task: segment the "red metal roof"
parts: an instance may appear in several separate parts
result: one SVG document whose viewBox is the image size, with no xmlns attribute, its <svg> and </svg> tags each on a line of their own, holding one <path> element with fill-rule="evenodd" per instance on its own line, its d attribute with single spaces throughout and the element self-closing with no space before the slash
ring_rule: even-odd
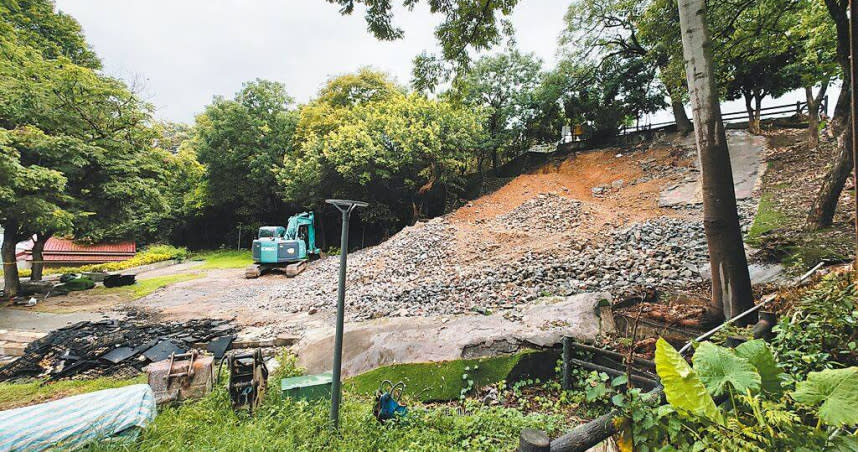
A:
<svg viewBox="0 0 858 452">
<path fill-rule="evenodd" d="M 113 262 L 126 260 L 133 256 L 114 254 L 116 255 L 94 254 L 47 254 L 43 256 L 45 261 L 50 262 L 67 262 L 92 263 Z M 32 254 L 27 254 L 27 261 L 32 260 Z"/>
<path fill-rule="evenodd" d="M 78 244 L 70 240 L 51 237 L 46 243 L 43 253 L 44 261 L 87 263 L 95 263 L 119 261 L 125 260 L 134 256 L 136 252 L 136 244 L 132 242 L 107 243 L 91 245 Z M 32 261 L 32 240 L 25 245 L 26 260 Z"/>
<path fill-rule="evenodd" d="M 135 242 L 130 242 L 108 243 L 89 245 L 78 244 L 70 240 L 55 238 L 51 237 L 45 244 L 44 253 L 50 253 L 54 254 L 61 253 L 106 254 L 129 254 L 133 255 L 136 251 L 136 246 Z"/>
</svg>

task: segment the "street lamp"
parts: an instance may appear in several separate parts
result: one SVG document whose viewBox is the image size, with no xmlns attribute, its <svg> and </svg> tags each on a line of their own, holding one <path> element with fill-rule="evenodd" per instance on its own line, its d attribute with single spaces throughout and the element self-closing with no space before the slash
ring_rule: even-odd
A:
<svg viewBox="0 0 858 452">
<path fill-rule="evenodd" d="M 344 318 L 345 281 L 347 261 L 349 220 L 351 212 L 358 207 L 366 207 L 368 203 L 357 201 L 333 199 L 327 199 L 326 203 L 334 205 L 342 214 L 342 224 L 338 295 L 335 341 L 333 358 L 331 406 L 330 419 L 334 429 L 338 428 L 339 418 L 339 407 L 341 399 L 341 376 Z"/>
</svg>

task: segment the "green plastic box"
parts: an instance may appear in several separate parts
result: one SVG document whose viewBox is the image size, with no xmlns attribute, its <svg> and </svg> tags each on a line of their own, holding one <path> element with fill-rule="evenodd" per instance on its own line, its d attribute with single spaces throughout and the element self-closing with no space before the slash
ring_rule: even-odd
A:
<svg viewBox="0 0 858 452">
<path fill-rule="evenodd" d="M 281 380 L 281 391 L 283 398 L 287 397 L 299 400 L 313 400 L 331 397 L 332 374 L 331 371 L 319 374 L 285 378 Z"/>
</svg>

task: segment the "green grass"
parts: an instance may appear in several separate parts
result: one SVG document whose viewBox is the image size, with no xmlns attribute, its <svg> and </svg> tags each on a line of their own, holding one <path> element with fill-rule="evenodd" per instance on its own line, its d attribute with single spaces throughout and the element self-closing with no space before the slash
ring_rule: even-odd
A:
<svg viewBox="0 0 858 452">
<path fill-rule="evenodd" d="M 178 273 L 178 274 L 156 277 L 137 281 L 135 285 L 111 288 L 99 287 L 92 289 L 89 293 L 94 295 L 109 294 L 121 294 L 126 295 L 132 299 L 141 298 L 169 285 L 200 278 L 204 276 L 202 273 Z"/>
<path fill-rule="evenodd" d="M 473 387 L 479 387 L 505 380 L 524 354 L 507 356 L 429 363 L 396 364 L 375 369 L 349 379 L 344 383 L 352 391 L 363 394 L 374 394 L 382 380 L 401 381 L 406 384 L 405 394 L 422 401 L 453 400 L 459 398 L 461 390 L 467 386 L 467 380 L 473 380 Z"/>
<path fill-rule="evenodd" d="M 89 380 L 66 380 L 46 383 L 40 380 L 36 380 L 24 383 L 0 383 L 0 410 L 3 410 L 40 403 L 51 400 L 99 390 L 114 388 L 134 384 L 147 382 L 145 376 L 141 375 L 132 379 L 115 379 L 106 377 Z"/>
<path fill-rule="evenodd" d="M 771 231 L 785 227 L 790 220 L 788 216 L 780 212 L 777 208 L 774 201 L 772 192 L 767 192 L 762 194 L 759 203 L 757 212 L 752 225 L 747 234 L 747 241 L 753 245 L 758 245 L 762 236 Z M 773 188 L 784 188 L 776 186 Z"/>
<path fill-rule="evenodd" d="M 570 426 L 563 414 L 525 414 L 515 409 L 498 406 L 488 407 L 477 401 L 469 400 L 460 405 L 432 404 L 426 405 L 407 397 L 408 416 L 398 421 L 381 424 L 371 414 L 374 402 L 371 397 L 348 390 L 344 393 L 340 416 L 340 428 L 337 433 L 329 427 L 329 400 L 319 400 L 314 402 L 282 400 L 277 389 L 280 378 L 297 374 L 293 359 L 288 359 L 269 380 L 269 390 L 261 408 L 251 417 L 246 411 L 234 412 L 223 382 L 209 395 L 198 401 L 189 401 L 177 406 L 159 407 L 157 418 L 132 442 L 103 442 L 87 447 L 92 451 L 153 451 L 176 450 L 233 451 L 411 451 L 512 450 L 517 446 L 519 432 L 524 428 L 543 429 L 555 436 Z M 132 380 L 114 380 L 107 378 L 85 381 L 64 381 L 39 387 L 39 382 L 8 384 L 0 384 L 0 402 L 19 406 L 70 395 L 142 382 L 146 379 L 142 376 Z"/>
<path fill-rule="evenodd" d="M 144 430 L 136 442 L 131 444 L 98 444 L 90 450 L 156 451 L 173 450 L 239 451 L 417 451 L 512 450 L 516 447 L 521 428 L 545 429 L 555 435 L 566 425 L 562 415 L 525 415 L 516 410 L 497 407 L 484 407 L 477 403 L 470 403 L 464 415 L 447 406 L 426 406 L 409 402 L 409 413 L 403 421 L 380 424 L 372 415 L 373 402 L 370 398 L 345 392 L 341 407 L 339 432 L 329 428 L 329 403 L 326 399 L 309 403 L 304 401 L 280 400 L 274 391 L 269 392 L 264 404 L 253 417 L 244 412 L 234 413 L 224 388 L 218 387 L 212 394 L 201 400 L 161 410 L 153 425 Z"/>
<path fill-rule="evenodd" d="M 202 260 L 203 264 L 195 268 L 206 269 L 220 269 L 243 268 L 253 263 L 250 251 L 226 250 L 215 250 L 196 253 L 190 258 L 193 260 Z"/>
</svg>

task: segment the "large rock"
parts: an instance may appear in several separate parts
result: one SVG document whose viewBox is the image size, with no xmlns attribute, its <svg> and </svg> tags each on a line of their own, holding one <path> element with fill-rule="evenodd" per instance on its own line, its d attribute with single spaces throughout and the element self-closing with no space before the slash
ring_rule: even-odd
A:
<svg viewBox="0 0 858 452">
<path fill-rule="evenodd" d="M 546 347 L 558 344 L 564 336 L 574 337 L 578 341 L 591 342 L 602 332 L 598 313 L 600 301 L 612 299 L 608 292 L 578 294 L 567 297 L 550 297 L 539 299 L 518 316 L 501 313 L 486 315 L 470 315 L 455 317 L 387 318 L 346 325 L 344 339 L 343 376 L 351 376 L 382 366 L 398 363 L 442 361 L 510 353 L 527 346 Z M 330 370 L 332 363 L 333 327 L 307 331 L 297 348 L 299 365 L 314 373 Z"/>
</svg>

